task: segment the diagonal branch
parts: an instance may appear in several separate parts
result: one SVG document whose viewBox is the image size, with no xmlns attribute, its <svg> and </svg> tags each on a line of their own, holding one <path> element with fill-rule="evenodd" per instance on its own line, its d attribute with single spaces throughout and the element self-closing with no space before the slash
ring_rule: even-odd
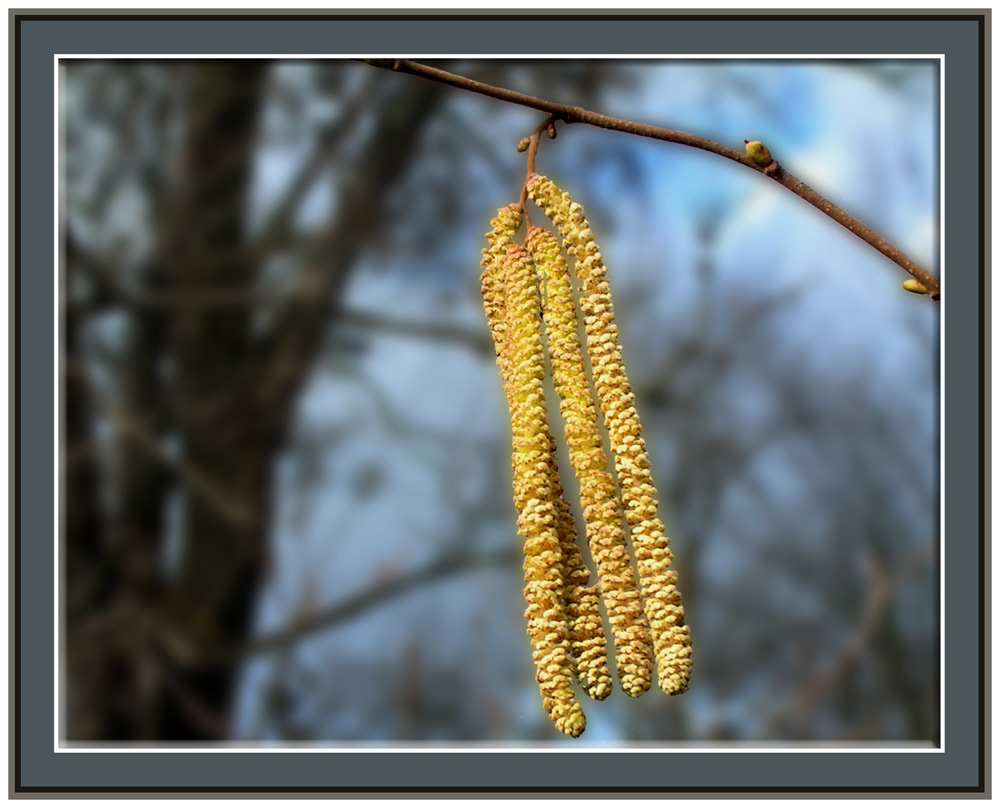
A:
<svg viewBox="0 0 1000 808">
<path fill-rule="evenodd" d="M 541 111 L 566 123 L 583 123 L 601 128 L 698 148 L 729 159 L 770 178 L 807 202 L 860 238 L 901 267 L 923 286 L 934 301 L 940 298 L 940 285 L 938 279 L 886 240 L 838 206 L 828 200 L 773 161 L 768 164 L 757 163 L 743 152 L 693 134 L 608 116 L 576 106 L 564 105 L 480 82 L 433 67 L 404 59 L 360 59 L 367 64 L 391 71 L 405 73 Z"/>
<path fill-rule="evenodd" d="M 909 558 L 907 562 L 892 575 L 873 554 L 866 555 L 872 581 L 860 620 L 851 637 L 829 663 L 813 680 L 809 681 L 768 719 L 769 730 L 766 737 L 772 735 L 788 718 L 811 714 L 817 700 L 847 674 L 869 648 L 876 636 L 876 631 L 887 615 L 899 590 L 912 578 L 920 573 L 937 558 L 937 541 L 931 541 Z"/>
<path fill-rule="evenodd" d="M 507 546 L 480 554 L 448 554 L 410 572 L 399 574 L 374 586 L 308 615 L 300 617 L 290 624 L 241 645 L 220 647 L 210 659 L 188 660 L 188 664 L 207 667 L 287 649 L 302 639 L 336 627 L 358 616 L 425 586 L 478 570 L 517 564 L 521 554 L 516 546 Z"/>
<path fill-rule="evenodd" d="M 419 89 L 403 88 L 383 100 L 381 109 L 388 112 L 383 123 L 365 140 L 364 147 L 354 160 L 353 170 L 344 178 L 340 190 L 343 198 L 351 201 L 337 210 L 337 216 L 323 232 L 304 281 L 314 283 L 312 295 L 279 313 L 272 328 L 260 339 L 258 352 L 248 370 L 261 380 L 258 386 L 260 405 L 273 413 L 282 412 L 289 405 L 315 355 L 357 256 L 382 222 L 383 193 L 395 183 L 403 173 L 418 142 L 413 133 L 438 105 L 440 94 L 436 88 L 428 86 Z"/>
<path fill-rule="evenodd" d="M 299 205 L 314 185 L 324 166 L 331 163 L 338 150 L 361 118 L 361 114 L 365 106 L 370 103 L 372 86 L 370 82 L 346 102 L 345 110 L 333 121 L 320 128 L 312 152 L 306 157 L 270 212 L 258 235 L 253 241 L 250 249 L 265 251 L 279 242 L 281 234 L 288 228 Z"/>
</svg>

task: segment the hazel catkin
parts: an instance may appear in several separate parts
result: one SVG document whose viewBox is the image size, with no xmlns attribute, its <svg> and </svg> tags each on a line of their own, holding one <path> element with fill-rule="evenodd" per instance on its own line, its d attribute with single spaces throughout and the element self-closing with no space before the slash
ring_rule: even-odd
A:
<svg viewBox="0 0 1000 808">
<path fill-rule="evenodd" d="M 563 581 L 560 576 L 562 552 L 555 524 L 557 513 L 551 498 L 550 475 L 546 467 L 551 455 L 544 401 L 544 358 L 541 339 L 540 304 L 536 272 L 530 257 L 522 247 L 512 245 L 507 247 L 504 263 L 505 327 L 503 351 L 509 375 L 515 481 L 515 504 L 519 512 L 518 527 L 524 541 L 524 572 L 528 627 L 544 708 L 559 730 L 575 737 L 584 730 L 583 712 L 572 691 L 569 661 L 570 641 L 563 601 Z"/>
<path fill-rule="evenodd" d="M 606 641 L 596 588 L 588 585 L 589 573 L 576 542 L 576 531 L 571 509 L 565 498 L 559 477 L 555 442 L 545 426 L 550 453 L 545 461 L 548 474 L 548 497 L 556 507 L 555 523 L 562 553 L 562 564 L 558 571 L 564 581 L 563 602 L 570 633 L 570 665 L 588 696 L 599 701 L 611 693 L 611 684 L 606 661 Z M 489 247 L 483 250 L 482 291 L 485 311 L 493 337 L 502 378 L 512 412 L 514 407 L 504 349 L 505 309 L 503 265 L 507 250 L 521 224 L 522 216 L 519 206 L 512 204 L 498 211 L 487 236 Z"/>
<path fill-rule="evenodd" d="M 550 448 L 550 497 L 556 507 L 556 525 L 563 557 L 562 572 L 564 580 L 564 602 L 569 622 L 572 666 L 585 693 L 592 699 L 601 700 L 610 695 L 612 687 L 607 660 L 606 639 L 596 586 L 587 586 L 590 575 L 576 542 L 576 530 L 571 509 L 564 496 L 558 473 L 555 441 L 548 432 Z"/>
<path fill-rule="evenodd" d="M 484 309 L 493 338 L 502 379 L 506 387 L 506 370 L 503 364 L 503 334 L 505 326 L 504 315 L 504 286 L 503 264 L 508 246 L 513 243 L 514 236 L 520 228 L 523 216 L 520 207 L 515 203 L 498 210 L 497 216 L 491 220 L 491 231 L 487 233 L 488 247 L 482 250 L 482 267 L 481 284 Z"/>
<path fill-rule="evenodd" d="M 514 500 L 518 513 L 518 530 L 524 540 L 524 571 L 527 629 L 544 709 L 560 731 L 576 738 L 585 728 L 585 718 L 572 690 L 571 630 L 566 600 L 566 573 L 562 535 L 566 528 L 565 516 L 556 504 L 553 446 L 547 425 L 542 381 L 545 375 L 541 328 L 540 303 L 536 273 L 527 251 L 509 242 L 515 230 L 513 209 L 498 213 L 490 248 L 484 256 L 483 290 L 484 306 L 491 325 L 511 415 L 513 444 Z M 497 261 L 501 247 L 504 251 L 502 263 Z"/>
<path fill-rule="evenodd" d="M 541 228 L 530 228 L 527 243 L 548 292 L 544 316 L 553 381 L 559 396 L 570 460 L 580 484 L 580 500 L 586 518 L 588 543 L 597 566 L 601 592 L 613 631 L 619 680 L 626 694 L 637 696 L 648 690 L 651 681 L 652 651 L 649 625 L 643 610 L 626 546 L 620 497 L 616 484 L 607 469 L 607 461 L 597 420 L 597 412 L 587 378 L 568 269 L 555 236 Z"/>
<path fill-rule="evenodd" d="M 569 253 L 575 257 L 575 271 L 582 284 L 580 303 L 584 318 L 587 345 L 598 400 L 615 455 L 615 463 L 631 539 L 635 551 L 644 607 L 652 630 L 660 687 L 671 695 L 687 689 L 691 668 L 691 642 L 675 572 L 670 569 L 672 558 L 663 524 L 658 518 L 656 494 L 632 391 L 625 373 L 603 259 L 581 207 L 546 177 L 534 174 L 527 183 L 528 195 L 558 227 Z"/>
</svg>

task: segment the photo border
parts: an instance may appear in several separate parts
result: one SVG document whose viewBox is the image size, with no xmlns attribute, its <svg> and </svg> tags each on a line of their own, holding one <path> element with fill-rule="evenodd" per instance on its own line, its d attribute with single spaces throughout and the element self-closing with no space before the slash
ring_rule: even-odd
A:
<svg viewBox="0 0 1000 808">
<path fill-rule="evenodd" d="M 12 261 L 13 500 L 11 553 L 13 722 L 10 751 L 13 793 L 314 793 L 361 794 L 552 793 L 618 793 L 627 795 L 866 793 L 986 793 L 986 610 L 985 385 L 987 249 L 987 35 L 989 13 L 816 13 L 531 13 L 501 13 L 205 12 L 98 13 L 10 12 L 13 152 Z M 55 323 L 52 214 L 55 173 L 51 150 L 55 85 L 52 69 L 54 54 L 93 53 L 291 54 L 412 52 L 416 41 L 422 52 L 443 53 L 501 53 L 660 53 L 678 57 L 698 53 L 789 54 L 859 53 L 944 54 L 946 165 L 943 214 L 942 331 L 948 376 L 942 411 L 948 440 L 942 459 L 944 526 L 945 670 L 943 751 L 933 755 L 874 750 L 812 750 L 806 755 L 734 747 L 731 751 L 664 750 L 653 768 L 647 750 L 620 750 L 594 767 L 592 758 L 562 747 L 546 755 L 518 749 L 461 754 L 449 749 L 390 752 L 291 749 L 269 756 L 233 749 L 144 750 L 142 755 L 115 749 L 53 750 L 54 589 L 52 488 L 58 449 L 54 441 Z"/>
</svg>

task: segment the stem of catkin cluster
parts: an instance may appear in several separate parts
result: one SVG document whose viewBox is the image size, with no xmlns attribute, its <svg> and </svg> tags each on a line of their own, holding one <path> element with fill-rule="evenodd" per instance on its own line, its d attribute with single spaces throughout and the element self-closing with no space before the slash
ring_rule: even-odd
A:
<svg viewBox="0 0 1000 808">
<path fill-rule="evenodd" d="M 653 658 L 650 629 L 645 615 L 626 546 L 620 496 L 616 483 L 607 469 L 608 464 L 597 420 L 597 412 L 588 381 L 578 329 L 578 321 L 568 269 L 555 236 L 541 228 L 529 228 L 527 244 L 547 290 L 547 301 L 544 312 L 550 362 L 555 389 L 559 396 L 570 460 L 580 484 L 580 497 L 586 523 L 588 542 L 597 567 L 601 592 L 613 631 L 619 680 L 624 691 L 635 698 L 650 688 Z"/>
<path fill-rule="evenodd" d="M 575 271 L 582 284 L 581 307 L 584 317 L 587 344 L 598 400 L 615 455 L 615 463 L 631 539 L 635 551 L 644 607 L 651 626 L 660 687 L 670 695 L 687 690 L 691 667 L 691 642 L 680 594 L 676 584 L 676 572 L 670 569 L 672 557 L 664 527 L 657 514 L 658 502 L 632 391 L 626 375 L 617 334 L 610 291 L 602 258 L 582 209 L 547 178 L 535 174 L 528 182 L 528 195 L 558 227 L 569 253 L 575 256 Z"/>
</svg>

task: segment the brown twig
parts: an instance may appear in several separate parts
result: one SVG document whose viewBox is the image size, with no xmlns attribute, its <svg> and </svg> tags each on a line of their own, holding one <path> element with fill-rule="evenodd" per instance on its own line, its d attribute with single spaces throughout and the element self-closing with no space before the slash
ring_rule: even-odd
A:
<svg viewBox="0 0 1000 808">
<path fill-rule="evenodd" d="M 555 137 L 555 116 L 550 115 L 538 126 L 531 136 L 522 140 L 518 147 L 519 151 L 527 150 L 527 168 L 525 181 L 522 187 L 519 204 L 525 220 L 526 230 L 530 231 L 531 223 L 527 203 L 527 183 L 535 172 L 535 161 L 542 131 L 547 131 L 551 139 Z"/>
<path fill-rule="evenodd" d="M 560 120 L 566 123 L 582 123 L 606 129 L 688 146 L 710 152 L 729 159 L 770 178 L 818 209 L 894 262 L 925 287 L 933 300 L 940 298 L 940 285 L 938 279 L 864 224 L 799 180 L 775 162 L 766 166 L 757 164 L 743 152 L 693 134 L 604 115 L 575 106 L 564 105 L 480 82 L 423 64 L 403 59 L 361 59 L 364 63 L 387 70 L 409 74 L 547 113 L 552 121 Z M 536 150 L 539 132 L 531 136 Z"/>
</svg>

